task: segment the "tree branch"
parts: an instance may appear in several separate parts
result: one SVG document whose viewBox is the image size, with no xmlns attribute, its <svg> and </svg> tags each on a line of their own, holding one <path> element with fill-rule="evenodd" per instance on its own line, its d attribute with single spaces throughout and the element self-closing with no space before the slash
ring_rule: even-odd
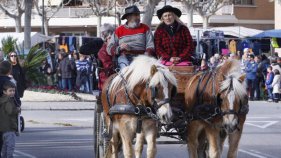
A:
<svg viewBox="0 0 281 158">
<path fill-rule="evenodd" d="M 0 9 L 8 16 L 15 19 L 17 16 L 16 14 L 13 14 L 10 12 L 5 8 L 4 7 L 1 3 L 0 5 Z"/>
</svg>

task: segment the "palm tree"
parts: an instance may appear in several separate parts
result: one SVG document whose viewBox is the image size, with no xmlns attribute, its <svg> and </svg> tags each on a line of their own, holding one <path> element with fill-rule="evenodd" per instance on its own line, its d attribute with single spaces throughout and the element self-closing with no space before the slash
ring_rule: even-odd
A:
<svg viewBox="0 0 281 158">
<path fill-rule="evenodd" d="M 26 76 L 26 80 L 29 82 L 28 85 L 38 85 L 45 84 L 46 82 L 46 77 L 40 72 L 39 68 L 43 62 L 47 57 L 47 53 L 45 50 L 41 49 L 39 49 L 39 46 L 35 46 L 31 48 L 23 62 L 23 68 L 25 72 Z"/>
<path fill-rule="evenodd" d="M 11 36 L 6 37 L 8 38 L 3 38 L 1 42 L 2 44 L 2 52 L 3 52 L 6 57 L 10 52 L 15 51 L 15 46 L 17 42 L 17 39 L 15 39 Z"/>
</svg>

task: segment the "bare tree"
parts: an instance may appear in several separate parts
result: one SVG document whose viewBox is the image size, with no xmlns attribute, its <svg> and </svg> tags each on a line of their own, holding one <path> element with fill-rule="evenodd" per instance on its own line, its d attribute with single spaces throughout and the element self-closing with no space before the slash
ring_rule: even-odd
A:
<svg viewBox="0 0 281 158">
<path fill-rule="evenodd" d="M 198 13 L 203 19 L 203 28 L 205 29 L 207 28 L 209 24 L 208 21 L 210 17 L 211 16 L 213 15 L 220 9 L 224 6 L 232 3 L 232 1 L 230 0 L 205 0 L 199 3 L 195 6 L 195 9 Z"/>
<path fill-rule="evenodd" d="M 44 5 L 44 32 L 45 30 L 44 34 L 48 36 L 49 32 L 48 33 L 49 23 L 50 19 L 54 17 L 59 11 L 63 6 L 68 5 L 71 1 L 72 0 L 67 0 L 66 2 L 63 0 L 60 1 L 59 5 L 55 6 L 51 4 L 51 0 L 48 0 L 47 5 Z M 39 3 L 40 0 L 34 0 L 34 4 L 39 16 L 43 17 L 43 4 L 40 8 Z"/>
<path fill-rule="evenodd" d="M 187 13 L 187 25 L 188 27 L 192 27 L 193 25 L 193 15 L 195 6 L 199 4 L 197 3 L 200 3 L 200 0 L 175 0 L 178 2 L 182 2 L 183 6 L 185 6 L 185 9 Z"/>
<path fill-rule="evenodd" d="M 87 0 L 88 3 L 92 10 L 94 14 L 95 15 L 96 15 L 98 19 L 97 26 L 97 37 L 100 37 L 100 33 L 101 21 L 103 16 L 112 16 L 115 14 L 112 11 L 115 6 L 116 8 L 115 3 L 116 3 L 115 0 Z"/>
<path fill-rule="evenodd" d="M 8 16 L 14 19 L 15 21 L 15 28 L 16 32 L 21 32 L 22 28 L 21 21 L 22 14 L 24 13 L 24 0 L 0 0 L 0 9 Z"/>
<path fill-rule="evenodd" d="M 203 28 L 207 28 L 209 23 L 208 22 L 209 18 L 213 15 L 220 9 L 224 6 L 232 3 L 234 1 L 232 0 L 175 0 L 177 1 L 181 1 L 185 7 L 187 11 L 188 15 L 188 25 L 189 27 L 193 25 L 193 19 L 192 19 L 194 11 L 196 12 L 202 17 L 203 21 Z"/>
<path fill-rule="evenodd" d="M 33 0 L 25 0 L 25 17 L 24 34 L 24 49 L 25 53 L 29 51 L 31 47 L 31 17 L 33 2 Z"/>
<path fill-rule="evenodd" d="M 145 7 L 145 12 L 143 16 L 142 21 L 143 23 L 149 26 L 151 26 L 151 22 L 153 17 L 155 7 L 156 7 L 161 0 L 147 0 L 147 3 Z"/>
</svg>

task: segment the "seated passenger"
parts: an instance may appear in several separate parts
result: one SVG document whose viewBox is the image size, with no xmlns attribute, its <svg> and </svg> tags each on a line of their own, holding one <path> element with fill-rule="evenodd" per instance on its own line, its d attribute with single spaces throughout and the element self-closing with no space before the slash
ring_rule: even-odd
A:
<svg viewBox="0 0 281 158">
<path fill-rule="evenodd" d="M 152 55 L 153 55 L 154 51 L 153 35 L 150 29 L 147 25 L 140 23 L 140 11 L 137 7 L 137 6 L 134 5 L 129 7 L 125 8 L 125 13 L 121 18 L 122 20 L 127 19 L 127 20 L 126 24 L 119 26 L 115 31 L 107 47 L 107 51 L 109 55 L 118 55 L 118 64 L 121 69 L 127 66 L 132 62 L 133 58 L 134 57 L 141 54 Z"/>
<path fill-rule="evenodd" d="M 168 65 L 179 65 L 183 63 L 187 64 L 185 65 L 191 64 L 191 58 L 194 47 L 193 46 L 193 41 L 189 30 L 183 23 L 179 18 L 182 14 L 180 10 L 171 6 L 167 5 L 168 6 L 165 6 L 161 9 L 157 11 L 157 15 L 161 22 L 156 29 L 154 37 L 155 37 L 155 48 L 158 58 L 162 58 L 163 62 L 163 64 Z"/>
<path fill-rule="evenodd" d="M 109 42 L 114 31 L 114 27 L 112 25 L 105 23 L 101 28 L 101 38 L 103 39 L 104 43 L 102 47 L 99 51 L 98 54 L 98 58 L 100 61 L 102 65 L 102 67 L 99 71 L 99 81 L 98 88 L 101 89 L 102 89 L 103 84 L 108 77 L 112 74 L 114 73 L 114 68 L 112 58 L 112 56 L 108 54 L 106 49 L 107 47 L 108 42 Z"/>
</svg>

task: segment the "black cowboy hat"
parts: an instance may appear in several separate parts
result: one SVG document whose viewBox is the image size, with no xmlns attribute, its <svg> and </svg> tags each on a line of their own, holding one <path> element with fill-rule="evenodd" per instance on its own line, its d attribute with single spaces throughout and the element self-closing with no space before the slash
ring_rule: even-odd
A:
<svg viewBox="0 0 281 158">
<path fill-rule="evenodd" d="M 125 14 L 121 17 L 121 21 L 122 20 L 126 19 L 127 16 L 131 14 L 140 14 L 144 12 L 140 12 L 140 11 L 137 6 L 133 5 L 131 6 L 130 6 L 126 8 L 125 9 Z"/>
<path fill-rule="evenodd" d="M 160 20 L 161 18 L 163 14 L 163 13 L 167 12 L 171 12 L 175 13 L 179 18 L 182 14 L 182 12 L 177 8 L 175 8 L 169 5 L 167 5 L 162 8 L 158 10 L 157 11 L 157 15 Z"/>
</svg>

